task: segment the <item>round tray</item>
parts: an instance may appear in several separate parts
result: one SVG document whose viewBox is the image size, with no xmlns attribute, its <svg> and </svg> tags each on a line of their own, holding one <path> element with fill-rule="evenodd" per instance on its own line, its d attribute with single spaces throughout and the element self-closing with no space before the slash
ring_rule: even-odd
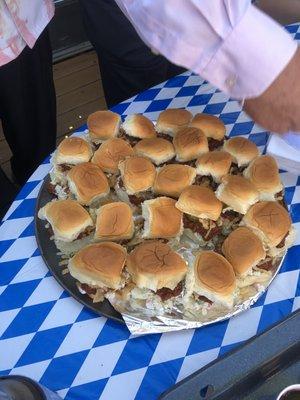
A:
<svg viewBox="0 0 300 400">
<path fill-rule="evenodd" d="M 59 265 L 61 259 L 57 253 L 58 251 L 53 241 L 49 240 L 49 234 L 45 228 L 45 221 L 40 220 L 37 215 L 39 209 L 44 206 L 48 202 L 53 200 L 53 196 L 48 192 L 47 187 L 50 181 L 50 176 L 47 175 L 38 194 L 35 212 L 35 230 L 37 243 L 44 261 L 51 273 L 62 287 L 73 297 L 81 303 L 98 314 L 105 316 L 121 323 L 125 323 L 122 317 L 110 304 L 106 299 L 103 302 L 93 303 L 92 299 L 88 296 L 79 292 L 75 279 L 69 274 L 61 274 L 64 267 Z"/>
</svg>

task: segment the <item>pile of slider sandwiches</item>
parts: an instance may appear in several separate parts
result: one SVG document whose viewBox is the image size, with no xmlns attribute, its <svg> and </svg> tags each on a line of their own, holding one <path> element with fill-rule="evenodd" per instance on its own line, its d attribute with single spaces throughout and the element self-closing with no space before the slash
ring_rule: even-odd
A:
<svg viewBox="0 0 300 400">
<path fill-rule="evenodd" d="M 39 210 L 38 217 L 45 221 L 45 227 L 49 232 L 49 240 L 54 240 L 59 255 L 66 259 L 67 271 L 76 281 L 79 290 L 97 302 L 106 299 L 130 302 L 132 309 L 145 309 L 161 315 L 180 303 L 189 312 L 206 314 L 211 309 L 230 310 L 243 299 L 269 282 L 280 260 L 293 241 L 294 232 L 289 214 L 283 202 L 284 191 L 276 162 L 270 155 L 260 155 L 256 145 L 242 136 L 227 138 L 225 126 L 217 117 L 206 114 L 193 115 L 185 109 L 168 109 L 160 113 L 155 124 L 142 114 L 128 115 L 123 124 L 119 115 L 110 111 L 98 111 L 90 115 L 87 121 L 88 129 L 83 136 L 64 138 L 52 156 L 51 183 L 47 186 L 54 199 Z"/>
</svg>

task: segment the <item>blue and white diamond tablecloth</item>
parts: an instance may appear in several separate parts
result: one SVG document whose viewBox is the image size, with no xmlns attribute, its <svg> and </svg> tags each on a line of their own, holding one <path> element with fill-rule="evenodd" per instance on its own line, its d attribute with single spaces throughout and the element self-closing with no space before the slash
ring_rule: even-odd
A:
<svg viewBox="0 0 300 400">
<path fill-rule="evenodd" d="M 300 282 L 299 278 L 300 252 L 300 178 L 285 172 L 281 174 L 286 190 L 285 198 L 288 205 L 298 234 L 294 246 L 290 249 L 280 272 L 265 295 L 248 311 L 230 320 L 199 329 L 172 333 L 150 335 L 141 337 L 131 337 L 126 327 L 96 315 L 85 308 L 66 293 L 49 273 L 42 259 L 35 240 L 33 215 L 37 196 L 42 181 L 51 166 L 46 162 L 39 167 L 23 188 L 7 213 L 0 227 L 0 374 L 19 374 L 31 377 L 59 393 L 62 398 L 75 400 L 113 400 L 121 398 L 125 400 L 154 400 L 161 393 L 188 375 L 281 319 L 300 306 Z M 263 151 L 268 135 L 241 111 L 240 106 L 197 76 L 187 72 L 117 105 L 113 110 L 125 116 L 134 113 L 143 113 L 154 121 L 161 110 L 173 107 L 187 107 L 192 113 L 203 112 L 219 115 L 226 125 L 228 134 L 232 136 L 241 135 L 248 137 Z M 298 24 L 287 28 L 298 40 Z"/>
</svg>

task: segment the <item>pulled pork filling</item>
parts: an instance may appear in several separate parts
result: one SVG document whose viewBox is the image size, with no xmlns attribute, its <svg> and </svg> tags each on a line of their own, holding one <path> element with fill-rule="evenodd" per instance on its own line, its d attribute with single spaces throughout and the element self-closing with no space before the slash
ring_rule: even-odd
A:
<svg viewBox="0 0 300 400">
<path fill-rule="evenodd" d="M 173 137 L 167 134 L 163 133 L 157 133 L 157 137 L 159 138 L 163 138 L 163 139 L 167 140 L 172 143 L 173 141 Z"/>
<path fill-rule="evenodd" d="M 268 271 L 270 271 L 274 266 L 271 259 L 266 259 L 264 260 L 256 266 L 258 267 L 256 268 L 262 269 Z"/>
<path fill-rule="evenodd" d="M 212 176 L 205 176 L 197 175 L 194 184 L 197 185 L 202 186 L 209 187 L 213 190 L 215 191 L 217 189 L 218 185 L 213 179 Z"/>
<path fill-rule="evenodd" d="M 182 281 L 178 283 L 178 285 L 172 290 L 170 289 L 165 287 L 160 289 L 156 291 L 156 293 L 161 299 L 163 301 L 169 300 L 170 298 L 177 297 L 183 290 L 183 283 Z"/>
<path fill-rule="evenodd" d="M 230 169 L 230 174 L 235 175 L 241 175 L 246 168 L 246 166 L 241 166 L 239 167 L 236 163 L 232 163 L 232 165 Z"/>
<path fill-rule="evenodd" d="M 229 220 L 230 221 L 234 221 L 236 218 L 237 222 L 240 222 L 243 216 L 243 215 L 235 211 L 231 210 L 227 210 L 222 212 L 221 217 L 222 217 Z"/>
<path fill-rule="evenodd" d="M 285 246 L 285 242 L 288 235 L 290 233 L 288 232 L 281 241 L 276 247 L 277 248 L 283 248 Z"/>
<path fill-rule="evenodd" d="M 47 191 L 52 195 L 56 196 L 56 197 L 58 196 L 56 190 L 56 185 L 49 182 L 47 185 Z M 66 188 L 65 186 L 64 191 L 67 195 L 70 194 L 70 190 L 68 186 L 66 184 Z"/>
<path fill-rule="evenodd" d="M 119 133 L 118 137 L 126 141 L 132 146 L 133 146 L 139 142 L 140 138 L 133 137 L 126 134 L 124 130 L 124 129 L 121 128 L 119 132 Z"/>
<path fill-rule="evenodd" d="M 212 151 L 220 147 L 224 144 L 224 139 L 218 140 L 217 140 L 213 138 L 208 138 L 208 141 L 209 151 Z"/>
<path fill-rule="evenodd" d="M 77 239 L 81 239 L 85 237 L 90 235 L 94 230 L 95 228 L 92 226 L 87 227 L 83 232 L 82 232 L 78 235 Z"/>
<path fill-rule="evenodd" d="M 134 195 L 128 195 L 129 201 L 135 206 L 140 206 L 145 200 L 149 200 L 154 198 L 157 196 L 154 196 L 152 192 L 146 191 L 142 192 L 141 192 Z M 122 178 L 119 178 L 118 182 L 120 189 L 121 187 L 124 191 L 125 189 L 124 183 L 122 179 Z"/>
<path fill-rule="evenodd" d="M 200 234 L 205 241 L 209 241 L 210 240 L 215 236 L 221 233 L 221 226 L 218 226 L 214 221 L 210 220 L 207 221 L 207 225 L 205 228 L 203 225 L 199 220 L 194 217 L 184 214 L 183 216 L 183 220 L 184 228 L 186 229 L 190 229 L 194 232 Z"/>
<path fill-rule="evenodd" d="M 62 164 L 58 165 L 58 167 L 61 172 L 65 172 L 70 170 L 74 165 L 66 164 Z"/>
<path fill-rule="evenodd" d="M 199 295 L 195 293 L 193 293 L 195 300 L 202 301 L 207 303 L 211 305 L 214 303 L 206 297 L 202 295 Z"/>
</svg>

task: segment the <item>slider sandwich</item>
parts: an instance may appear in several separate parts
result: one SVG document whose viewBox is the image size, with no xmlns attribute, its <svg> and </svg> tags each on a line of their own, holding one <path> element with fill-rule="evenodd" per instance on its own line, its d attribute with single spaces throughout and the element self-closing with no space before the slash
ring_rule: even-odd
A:
<svg viewBox="0 0 300 400">
<path fill-rule="evenodd" d="M 156 130 L 159 134 L 159 136 L 168 136 L 174 137 L 180 129 L 184 128 L 188 126 L 192 118 L 192 114 L 188 110 L 182 109 L 166 109 L 159 114 L 156 125 Z"/>
<path fill-rule="evenodd" d="M 89 206 L 98 204 L 100 201 L 108 196 L 110 192 L 110 189 L 108 181 L 104 173 L 101 168 L 94 164 L 89 162 L 85 162 L 74 167 L 68 172 L 67 177 L 68 187 L 71 193 L 80 204 Z"/>
<path fill-rule="evenodd" d="M 139 114 L 134 114 L 132 115 L 128 115 L 125 120 L 121 127 L 126 136 L 124 138 L 134 143 L 138 140 L 135 139 L 155 138 L 157 136 L 155 128 L 153 122 L 143 115 Z"/>
<path fill-rule="evenodd" d="M 224 123 L 220 119 L 215 116 L 203 113 L 199 113 L 195 115 L 190 124 L 191 127 L 195 127 L 201 130 L 208 139 L 208 144 L 210 152 L 223 145 L 225 136 L 226 130 Z"/>
<path fill-rule="evenodd" d="M 129 300 L 133 308 L 147 308 L 154 311 L 157 314 L 163 313 L 166 308 L 171 308 L 173 304 L 181 294 L 184 288 L 184 280 L 187 270 L 187 265 L 183 258 L 166 244 L 159 241 L 147 241 L 135 247 L 135 248 L 127 257 L 126 267 L 136 287 L 129 293 Z"/>
<path fill-rule="evenodd" d="M 148 139 L 142 139 L 135 145 L 133 149 L 136 155 L 149 158 L 154 164 L 159 165 L 167 162 L 175 157 L 175 150 L 173 144 L 169 141 L 165 139 L 161 138 L 150 138 Z"/>
<path fill-rule="evenodd" d="M 150 191 L 153 185 L 156 173 L 155 167 L 149 159 L 138 156 L 134 156 L 125 159 L 119 163 L 119 168 L 121 175 L 117 182 L 115 190 L 117 195 L 122 201 L 129 202 L 133 205 L 138 206 L 146 199 L 150 197 L 151 193 Z"/>
<path fill-rule="evenodd" d="M 228 174 L 231 166 L 232 160 L 232 156 L 228 153 L 224 151 L 212 151 L 202 155 L 197 159 L 196 163 L 196 167 L 197 175 L 203 176 L 207 176 L 212 177 L 213 181 L 217 183 L 221 181 L 222 177 Z"/>
<path fill-rule="evenodd" d="M 94 228 L 92 219 L 89 214 L 77 201 L 67 199 L 69 200 L 57 200 L 49 202 L 39 210 L 38 215 L 39 218 L 48 222 L 51 228 L 51 232 L 57 248 L 64 254 L 70 254 L 77 251 L 92 240 L 92 233 Z"/>
<path fill-rule="evenodd" d="M 78 288 L 81 293 L 86 293 L 93 298 L 93 302 L 104 301 L 104 296 L 111 292 L 113 292 L 124 287 L 126 280 L 126 275 L 124 272 L 124 268 L 127 254 L 126 249 L 117 243 L 109 242 L 103 242 L 89 245 L 83 248 L 69 260 L 68 267 L 71 276 L 78 281 Z"/>
<path fill-rule="evenodd" d="M 220 217 L 222 210 L 222 203 L 216 197 L 213 191 L 209 188 L 201 186 L 193 185 L 184 189 L 176 203 L 176 208 L 184 213 L 184 228 L 189 229 L 197 235 L 198 234 L 206 241 L 211 239 L 216 235 L 220 233 L 221 229 L 216 222 Z"/>
<path fill-rule="evenodd" d="M 170 164 L 162 167 L 157 170 L 157 174 L 154 183 L 153 190 L 155 194 L 165 195 L 168 196 L 178 198 L 182 191 L 187 187 L 191 185 L 194 181 L 196 176 L 196 172 L 195 168 L 186 165 L 174 164 Z"/>
<path fill-rule="evenodd" d="M 271 256 L 280 256 L 284 254 L 287 249 L 293 244 L 295 233 L 292 224 L 290 216 L 287 210 L 277 202 L 273 201 L 261 201 L 252 206 L 248 211 L 242 220 L 242 224 L 250 228 L 255 234 L 259 236 L 268 250 L 268 254 Z"/>
<path fill-rule="evenodd" d="M 283 186 L 281 182 L 278 167 L 275 159 L 268 155 L 263 155 L 256 158 L 251 162 L 244 172 L 244 176 L 251 181 L 258 191 L 260 200 L 275 201 L 279 196 L 281 200 L 283 196 Z"/>
<path fill-rule="evenodd" d="M 173 142 L 176 154 L 176 160 L 180 162 L 184 162 L 193 160 L 200 156 L 200 155 L 208 152 L 208 145 L 206 136 L 204 135 L 202 131 L 196 128 L 186 127 L 179 130 L 173 140 Z"/>
<path fill-rule="evenodd" d="M 96 145 L 97 145 L 110 138 L 115 137 L 118 135 L 121 122 L 121 117 L 117 114 L 113 112 L 109 111 L 96 111 L 88 116 L 87 123 L 89 134 L 90 140 Z"/>
<path fill-rule="evenodd" d="M 92 156 L 92 149 L 90 144 L 84 139 L 80 137 L 70 137 L 64 139 L 60 144 L 54 153 L 51 161 L 53 168 L 50 174 L 51 178 L 51 182 L 54 186 L 57 184 L 64 184 L 66 181 L 66 174 L 73 166 L 84 162 L 88 162 Z"/>
<path fill-rule="evenodd" d="M 253 159 L 259 155 L 259 151 L 256 145 L 251 141 L 243 137 L 233 137 L 226 141 L 225 142 L 223 148 L 226 152 L 230 153 L 233 159 L 233 162 L 237 165 L 233 171 L 235 173 L 240 173 L 243 171 L 244 167 L 248 165 Z"/>
</svg>

